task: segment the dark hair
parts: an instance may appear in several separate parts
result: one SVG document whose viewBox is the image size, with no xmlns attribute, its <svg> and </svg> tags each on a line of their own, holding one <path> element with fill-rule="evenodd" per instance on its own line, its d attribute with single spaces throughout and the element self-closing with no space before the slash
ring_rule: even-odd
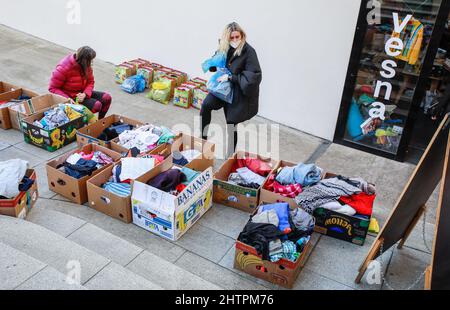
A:
<svg viewBox="0 0 450 310">
<path fill-rule="evenodd" d="M 77 62 L 82 68 L 82 73 L 85 77 L 87 74 L 88 68 L 90 68 L 92 61 L 96 56 L 96 53 L 91 47 L 87 46 L 83 46 L 77 50 L 75 57 Z"/>
</svg>

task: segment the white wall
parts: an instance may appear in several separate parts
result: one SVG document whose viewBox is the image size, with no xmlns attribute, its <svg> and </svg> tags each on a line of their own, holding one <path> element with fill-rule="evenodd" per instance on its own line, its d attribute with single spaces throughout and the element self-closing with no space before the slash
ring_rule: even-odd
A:
<svg viewBox="0 0 450 310">
<path fill-rule="evenodd" d="M 67 0 L 0 0 L 0 23 L 73 49 L 83 45 L 89 45 L 96 49 L 98 58 L 115 63 L 134 58 L 141 57 L 187 72 L 192 75 L 202 75 L 200 63 L 213 53 L 223 28 L 229 21 L 237 21 L 246 29 L 249 42 L 257 51 L 263 71 L 263 82 L 261 88 L 260 115 L 270 119 L 332 141 L 360 4 L 360 0 L 341 0 L 337 1 L 323 0 L 232 0 L 222 1 L 192 0 L 188 1 L 178 0 L 165 1 L 157 0 L 81 0 L 81 25 L 71 25 L 67 23 Z"/>
</svg>

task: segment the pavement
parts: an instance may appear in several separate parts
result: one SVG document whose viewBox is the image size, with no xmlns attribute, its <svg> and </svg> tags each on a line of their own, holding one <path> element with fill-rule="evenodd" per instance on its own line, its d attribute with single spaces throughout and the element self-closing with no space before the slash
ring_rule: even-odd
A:
<svg viewBox="0 0 450 310">
<path fill-rule="evenodd" d="M 85 206 L 76 205 L 48 189 L 45 168 L 45 163 L 77 147 L 74 143 L 54 153 L 47 152 L 25 143 L 20 131 L 0 129 L 0 161 L 16 158 L 26 159 L 37 172 L 40 199 L 25 221 L 0 216 L 0 289 L 239 289 L 260 290 L 281 288 L 233 269 L 234 242 L 248 219 L 247 213 L 216 204 L 178 242 L 170 242 L 131 224 L 127 225 Z M 303 270 L 295 283 L 294 289 L 325 289 L 330 290 L 379 289 L 423 289 L 423 272 L 432 260 L 429 251 L 434 232 L 435 211 L 438 199 L 437 190 L 430 199 L 426 223 L 420 221 L 402 250 L 390 249 L 379 260 L 385 277 L 370 285 L 365 277 L 360 285 L 353 283 L 360 266 L 375 238 L 369 235 L 363 247 L 316 234 L 314 238 L 314 248 Z M 244 125 L 278 125 L 280 142 L 278 154 L 280 159 L 296 162 L 314 162 L 327 171 L 350 176 L 360 176 L 377 185 L 377 197 L 373 214 L 383 225 L 414 168 L 411 164 L 397 162 L 332 143 L 256 116 Z M 23 86 L 42 94 L 46 94 L 50 74 L 59 60 L 73 51 L 27 34 L 0 25 L 0 80 Z M 131 95 L 124 93 L 113 80 L 114 65 L 96 58 L 94 66 L 97 90 L 110 92 L 114 100 L 110 112 L 143 121 L 170 127 L 182 125 L 193 131 L 198 125 L 198 110 L 180 108 L 151 101 L 143 94 Z M 67 283 L 67 276 L 74 261 L 79 263 L 82 271 L 78 284 Z M 223 112 L 215 112 L 212 121 L 225 127 Z M 215 169 L 219 167 L 225 155 L 218 151 Z M 223 141 L 213 139 L 220 151 Z M 266 137 L 257 131 L 258 137 L 264 141 Z M 249 145 L 238 145 L 238 150 Z M 273 155 L 270 148 L 266 155 Z"/>
</svg>

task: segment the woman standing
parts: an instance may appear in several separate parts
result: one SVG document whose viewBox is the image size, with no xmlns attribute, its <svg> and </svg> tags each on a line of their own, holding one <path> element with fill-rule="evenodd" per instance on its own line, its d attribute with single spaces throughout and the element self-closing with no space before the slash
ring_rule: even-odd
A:
<svg viewBox="0 0 450 310">
<path fill-rule="evenodd" d="M 78 49 L 76 54 L 71 54 L 62 59 L 52 74 L 49 87 L 50 92 L 77 101 L 85 106 L 94 113 L 99 112 L 99 119 L 105 118 L 112 100 L 110 95 L 106 93 L 93 90 L 95 82 L 93 74 L 92 63 L 96 56 L 96 52 L 87 45 Z"/>
<path fill-rule="evenodd" d="M 228 130 L 228 136 L 233 138 L 234 151 L 237 144 L 237 132 L 236 128 L 237 124 L 248 120 L 255 116 L 258 112 L 259 92 L 259 88 L 262 78 L 262 73 L 256 52 L 253 47 L 246 42 L 246 35 L 244 31 L 237 23 L 233 22 L 226 27 L 221 38 L 218 51 L 227 55 L 226 66 L 232 75 L 224 75 L 218 79 L 219 82 L 230 81 L 234 92 L 232 103 L 230 104 L 210 94 L 205 98 L 200 111 L 202 126 L 202 135 L 205 140 L 208 138 L 207 127 L 211 121 L 211 114 L 212 110 L 224 109 L 225 116 Z M 215 68 L 211 66 L 210 71 L 214 72 Z M 230 140 L 228 144 L 230 147 Z"/>
</svg>

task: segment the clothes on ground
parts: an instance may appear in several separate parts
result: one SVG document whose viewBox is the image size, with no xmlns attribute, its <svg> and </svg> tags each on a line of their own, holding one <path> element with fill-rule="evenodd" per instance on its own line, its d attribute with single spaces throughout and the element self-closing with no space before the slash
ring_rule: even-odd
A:
<svg viewBox="0 0 450 310">
<path fill-rule="evenodd" d="M 278 229 L 284 234 L 288 234 L 292 231 L 291 226 L 289 222 L 289 204 L 287 203 L 274 203 L 276 204 L 271 204 L 259 206 L 258 213 L 271 210 L 275 210 L 278 217 L 279 221 Z"/>
<path fill-rule="evenodd" d="M 132 130 L 134 127 L 131 125 L 125 123 L 119 122 L 115 122 L 117 123 L 114 123 L 109 127 L 103 130 L 103 132 L 96 138 L 103 141 L 110 141 L 116 138 L 122 133 L 127 130 Z"/>
<path fill-rule="evenodd" d="M 153 169 L 155 165 L 155 160 L 152 158 L 139 158 L 127 157 L 121 159 L 121 166 L 120 181 L 129 180 L 134 180 Z"/>
<path fill-rule="evenodd" d="M 294 198 L 302 192 L 302 186 L 299 184 L 295 184 L 283 185 L 278 182 L 275 180 L 276 176 L 275 174 L 271 174 L 268 178 L 264 186 L 264 189 L 268 190 L 275 193 L 288 198 Z"/>
<path fill-rule="evenodd" d="M 252 216 L 238 238 L 239 241 L 255 248 L 257 252 L 265 260 L 276 262 L 282 259 L 286 259 L 295 262 L 304 250 L 310 239 L 310 236 L 313 232 L 315 222 L 313 217 L 301 209 L 289 210 L 289 205 L 286 203 L 278 203 L 280 204 L 264 205 L 260 206 L 256 214 Z"/>
<path fill-rule="evenodd" d="M 126 130 L 119 135 L 119 139 L 118 144 L 124 147 L 124 148 L 131 149 L 135 147 L 139 149 L 140 153 L 145 153 L 152 150 L 158 146 L 164 143 L 172 143 L 175 136 L 170 130 L 164 127 L 159 127 L 152 125 L 144 125 L 132 130 Z"/>
<path fill-rule="evenodd" d="M 0 162 L 0 195 L 7 199 L 11 199 L 16 197 L 20 193 L 19 186 L 25 175 L 28 168 L 28 162 L 20 159 L 14 159 L 6 161 Z"/>
<path fill-rule="evenodd" d="M 331 178 L 322 180 L 316 185 L 305 188 L 302 193 L 298 195 L 295 199 L 296 203 L 309 213 L 313 214 L 314 210 L 319 207 L 329 202 L 337 201 L 339 197 L 346 196 L 350 196 L 354 194 L 358 194 L 362 191 L 358 188 L 338 178 Z"/>
<path fill-rule="evenodd" d="M 96 151 L 86 154 L 83 152 L 78 152 L 74 153 L 67 158 L 63 165 L 65 173 L 77 179 L 80 179 L 86 176 L 90 176 L 94 171 L 114 162 L 112 158 L 100 151 Z"/>
<path fill-rule="evenodd" d="M 255 173 L 256 173 L 261 176 L 266 177 L 267 177 L 272 170 L 273 168 L 271 163 L 270 162 L 266 162 L 256 158 L 252 158 L 246 157 L 241 159 L 237 158 L 235 162 L 231 171 L 232 173 L 237 171 L 237 169 L 246 167 Z"/>
<path fill-rule="evenodd" d="M 127 197 L 131 195 L 131 185 L 126 183 L 107 182 L 101 187 L 103 188 L 107 191 L 115 194 L 120 197 Z"/>
<path fill-rule="evenodd" d="M 320 182 L 323 171 L 321 168 L 313 164 L 306 164 L 300 163 L 293 167 L 283 167 L 279 172 L 276 177 L 276 181 L 283 185 L 298 184 L 304 187 L 310 186 Z"/>
<path fill-rule="evenodd" d="M 296 203 L 307 211 L 308 213 L 313 214 L 314 210 L 319 207 L 334 211 L 348 216 L 367 217 L 368 220 L 372 214 L 374 201 L 376 197 L 376 190 L 375 185 L 367 182 L 361 178 L 349 178 L 340 176 L 335 177 L 322 180 L 317 184 L 304 189 L 304 191 L 295 198 Z"/>
<path fill-rule="evenodd" d="M 279 225 L 279 219 L 277 214 L 275 210 L 274 209 L 270 210 L 269 210 L 258 213 L 250 218 L 253 223 L 261 223 L 272 224 L 278 227 Z"/>
</svg>

